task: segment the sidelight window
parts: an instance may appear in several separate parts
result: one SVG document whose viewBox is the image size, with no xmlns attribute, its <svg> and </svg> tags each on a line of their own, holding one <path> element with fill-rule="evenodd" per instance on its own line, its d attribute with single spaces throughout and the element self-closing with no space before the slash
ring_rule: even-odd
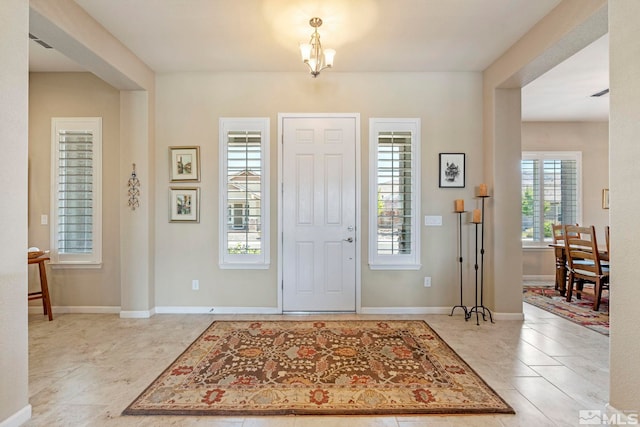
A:
<svg viewBox="0 0 640 427">
<path fill-rule="evenodd" d="M 269 123 L 268 119 L 220 118 L 220 192 L 221 196 L 220 263 L 221 268 L 268 268 L 269 260 L 269 228 L 268 167 Z"/>
<path fill-rule="evenodd" d="M 420 119 L 370 119 L 370 171 L 370 233 L 369 264 L 372 269 L 420 269 L 419 218 L 420 194 L 419 188 L 420 178 L 420 156 L 419 152 L 420 142 Z"/>
<path fill-rule="evenodd" d="M 101 262 L 101 151 L 102 140 L 101 129 L 101 117 L 88 117 L 86 118 L 52 118 L 51 236 L 52 262 L 56 264 L 99 266 Z"/>
</svg>

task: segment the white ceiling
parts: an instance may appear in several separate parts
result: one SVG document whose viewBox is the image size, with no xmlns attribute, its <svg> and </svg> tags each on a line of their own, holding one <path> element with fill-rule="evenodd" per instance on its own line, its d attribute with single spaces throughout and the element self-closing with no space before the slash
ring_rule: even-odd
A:
<svg viewBox="0 0 640 427">
<path fill-rule="evenodd" d="M 324 22 L 319 30 L 323 46 L 337 49 L 334 70 L 325 72 L 357 72 L 482 71 L 556 6 L 561 0 L 239 0 L 74 0 L 157 73 L 188 71 L 306 71 L 298 55 L 298 43 L 307 41 L 312 31 L 307 21 L 314 16 L 320 16 Z M 577 91 L 593 93 L 608 87 L 608 67 L 605 41 L 599 40 L 593 49 L 586 49 L 523 89 L 523 120 L 607 120 L 609 110 L 602 112 L 603 98 L 591 103 L 581 102 Z M 31 71 L 82 71 L 83 67 L 31 41 L 30 67 Z M 591 109 L 597 104 L 600 110 Z"/>
<path fill-rule="evenodd" d="M 609 107 L 609 95 L 594 97 L 590 96 L 609 88 L 609 65 L 608 50 L 609 37 L 605 35 L 529 84 L 522 89 L 522 112 L 523 120 L 530 121 L 608 121 Z"/>
</svg>

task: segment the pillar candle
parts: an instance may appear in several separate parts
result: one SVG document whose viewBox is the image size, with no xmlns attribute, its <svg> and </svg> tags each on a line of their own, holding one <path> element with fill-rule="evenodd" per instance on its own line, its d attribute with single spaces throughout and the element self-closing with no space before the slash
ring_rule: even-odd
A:
<svg viewBox="0 0 640 427">
<path fill-rule="evenodd" d="M 479 187 L 479 195 L 480 197 L 484 197 L 488 196 L 487 184 L 480 184 Z"/>
<path fill-rule="evenodd" d="M 474 223 L 481 223 L 481 213 L 480 209 L 475 209 L 473 210 L 472 221 Z"/>
<path fill-rule="evenodd" d="M 456 199 L 455 202 L 455 212 L 461 213 L 459 212 L 464 212 L 464 200 L 462 199 Z"/>
</svg>

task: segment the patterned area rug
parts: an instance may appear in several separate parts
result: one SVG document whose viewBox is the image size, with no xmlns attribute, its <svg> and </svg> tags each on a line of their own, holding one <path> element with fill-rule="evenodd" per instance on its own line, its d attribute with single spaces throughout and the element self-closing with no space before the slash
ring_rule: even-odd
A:
<svg viewBox="0 0 640 427">
<path fill-rule="evenodd" d="M 124 411 L 123 415 L 274 415 L 297 414 L 320 415 L 441 414 L 514 413 L 513 409 L 497 394 L 423 321 L 280 321 L 246 322 L 216 321 Z"/>
<path fill-rule="evenodd" d="M 582 299 L 578 300 L 574 294 L 571 302 L 566 302 L 566 299 L 555 290 L 553 286 L 523 286 L 523 293 L 524 301 L 535 306 L 605 335 L 609 335 L 609 306 L 608 291 L 604 290 L 599 311 L 593 311 L 592 307 L 594 299 L 593 289 L 586 286 L 582 293 Z"/>
</svg>

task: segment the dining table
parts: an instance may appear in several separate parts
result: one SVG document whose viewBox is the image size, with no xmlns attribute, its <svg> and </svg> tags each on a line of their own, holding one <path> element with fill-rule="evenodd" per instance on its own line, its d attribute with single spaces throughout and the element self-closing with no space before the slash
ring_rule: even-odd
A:
<svg viewBox="0 0 640 427">
<path fill-rule="evenodd" d="M 558 290 L 561 296 L 565 296 L 566 291 L 567 261 L 564 243 L 554 243 L 548 245 L 554 249 L 555 261 L 555 289 Z"/>
</svg>

